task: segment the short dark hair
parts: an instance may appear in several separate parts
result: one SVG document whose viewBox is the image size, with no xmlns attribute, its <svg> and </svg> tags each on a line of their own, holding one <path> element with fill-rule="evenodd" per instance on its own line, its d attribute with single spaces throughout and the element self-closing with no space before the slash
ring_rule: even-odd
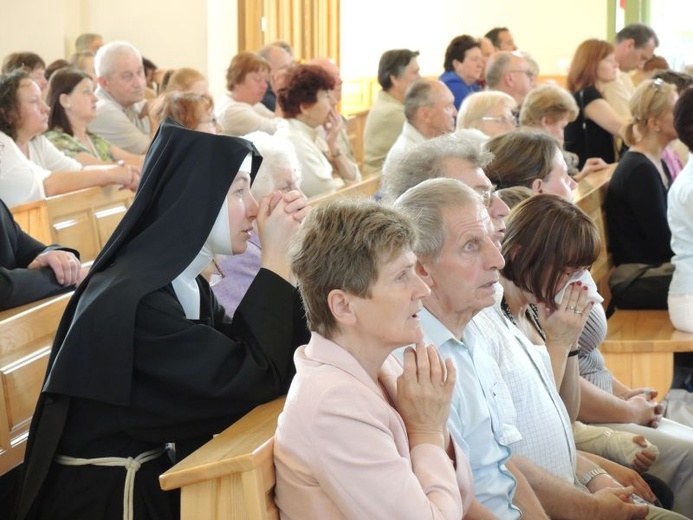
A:
<svg viewBox="0 0 693 520">
<path fill-rule="evenodd" d="M 405 68 L 407 67 L 413 58 L 419 56 L 419 52 L 406 49 L 387 50 L 380 58 L 378 70 L 378 81 L 382 88 L 386 91 L 392 88 L 393 84 L 391 80 L 391 76 L 398 78 L 402 76 Z"/>
<path fill-rule="evenodd" d="M 16 137 L 16 124 L 19 119 L 19 111 L 18 90 L 23 79 L 31 79 L 29 73 L 23 69 L 19 68 L 7 73 L 0 75 L 0 130 L 6 134 L 14 140 Z"/>
<path fill-rule="evenodd" d="M 38 68 L 46 69 L 46 63 L 40 56 L 32 52 L 18 52 L 7 55 L 4 59 L 2 66 L 2 73 L 9 73 L 16 69 L 22 69 L 28 72 L 31 72 Z"/>
<path fill-rule="evenodd" d="M 294 118 L 301 113 L 301 105 L 310 105 L 316 103 L 318 92 L 322 90 L 327 91 L 334 89 L 335 81 L 333 77 L 321 67 L 316 65 L 299 65 L 292 68 L 287 74 L 284 81 L 284 85 L 277 93 L 277 100 L 283 112 L 285 118 L 289 119 Z"/>
<path fill-rule="evenodd" d="M 693 76 L 687 73 L 670 70 L 661 70 L 652 75 L 652 80 L 660 79 L 665 82 L 675 85 L 679 95 L 685 90 L 693 86 Z"/>
<path fill-rule="evenodd" d="M 677 101 L 674 110 L 674 126 L 679 138 L 689 149 L 693 149 L 693 89 L 689 88 L 682 93 Z"/>
<path fill-rule="evenodd" d="M 70 135 L 74 135 L 69 119 L 64 108 L 59 101 L 62 94 L 71 94 L 77 85 L 85 79 L 92 81 L 91 76 L 84 72 L 74 68 L 61 68 L 54 72 L 50 79 L 46 96 L 46 101 L 50 109 L 48 128 L 52 130 L 59 129 L 63 132 Z"/>
<path fill-rule="evenodd" d="M 453 61 L 456 60 L 463 62 L 465 58 L 467 51 L 475 47 L 480 47 L 479 41 L 469 35 L 461 35 L 452 39 L 447 48 L 445 53 L 444 64 L 444 70 L 447 72 L 454 70 Z"/>
<path fill-rule="evenodd" d="M 509 29 L 506 27 L 496 27 L 485 33 L 484 37 L 488 38 L 496 48 L 500 48 L 500 36 L 499 36 L 501 32 L 509 32 Z"/>
<path fill-rule="evenodd" d="M 540 194 L 531 197 L 517 205 L 510 213 L 506 221 L 506 232 L 502 247 L 502 253 L 506 263 L 500 273 L 519 288 L 532 294 L 551 309 L 556 309 L 555 296 L 561 288 L 559 283 L 567 268 L 579 268 L 591 266 L 598 257 L 601 247 L 599 234 L 592 220 L 577 206 L 559 196 L 551 194 Z"/>
<path fill-rule="evenodd" d="M 634 41 L 635 47 L 641 47 L 647 44 L 650 39 L 654 39 L 655 47 L 659 47 L 659 40 L 654 30 L 650 27 L 644 24 L 634 23 L 626 26 L 616 34 L 616 42 L 619 43 L 628 39 L 633 39 Z"/>
</svg>

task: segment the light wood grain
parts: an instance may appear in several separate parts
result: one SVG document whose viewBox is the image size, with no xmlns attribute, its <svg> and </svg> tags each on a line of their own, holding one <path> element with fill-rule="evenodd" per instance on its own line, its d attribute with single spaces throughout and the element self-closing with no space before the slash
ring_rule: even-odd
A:
<svg viewBox="0 0 693 520">
<path fill-rule="evenodd" d="M 316 206 L 330 201 L 357 198 L 371 198 L 376 194 L 380 186 L 380 174 L 375 174 L 359 182 L 344 187 L 336 192 L 325 195 L 316 196 L 308 200 L 311 206 Z"/>
<path fill-rule="evenodd" d="M 241 519 L 264 520 L 278 518 L 278 512 L 273 500 L 275 477 L 273 457 L 273 439 L 278 417 L 284 406 L 284 397 L 258 407 L 172 468 L 160 476 L 160 486 L 165 490 L 181 488 L 181 518 L 186 519 Z"/>
<path fill-rule="evenodd" d="M 54 335 L 71 294 L 69 293 L 5 311 L 0 313 L 0 475 L 5 473 L 18 465 L 23 459 L 29 426 L 44 378 L 48 359 Z"/>
</svg>

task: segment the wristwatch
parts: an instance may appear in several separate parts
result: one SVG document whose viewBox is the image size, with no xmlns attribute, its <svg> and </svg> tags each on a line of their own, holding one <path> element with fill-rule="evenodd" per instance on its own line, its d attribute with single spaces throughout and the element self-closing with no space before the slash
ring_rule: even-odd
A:
<svg viewBox="0 0 693 520">
<path fill-rule="evenodd" d="M 600 467 L 596 467 L 586 473 L 580 478 L 580 482 L 583 486 L 587 487 L 587 486 L 593 479 L 599 475 L 603 474 L 607 474 L 607 471 Z"/>
</svg>

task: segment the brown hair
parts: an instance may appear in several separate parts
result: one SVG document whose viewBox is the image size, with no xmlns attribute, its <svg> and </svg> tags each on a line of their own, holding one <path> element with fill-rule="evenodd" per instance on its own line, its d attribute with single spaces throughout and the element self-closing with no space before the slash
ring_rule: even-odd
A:
<svg viewBox="0 0 693 520">
<path fill-rule="evenodd" d="M 197 128 L 201 121 L 201 117 L 203 117 L 212 111 L 214 107 L 213 99 L 207 94 L 187 93 L 174 91 L 166 93 L 158 98 L 153 109 L 154 120 L 161 122 L 168 117 L 173 119 L 185 127 L 193 130 Z"/>
<path fill-rule="evenodd" d="M 502 253 L 505 260 L 505 265 L 501 272 L 503 276 L 521 289 L 529 292 L 552 309 L 557 308 L 554 299 L 560 288 L 559 283 L 566 270 L 591 266 L 598 257 L 601 246 L 598 232 L 593 222 L 580 208 L 558 196 L 550 194 L 538 194 L 522 202 L 511 211 L 506 221 L 506 231 L 502 246 Z"/>
<path fill-rule="evenodd" d="M 38 68 L 46 68 L 45 61 L 38 55 L 32 52 L 16 52 L 5 57 L 2 64 L 2 73 L 9 73 L 16 69 L 22 69 L 29 73 Z"/>
<path fill-rule="evenodd" d="M 270 69 L 269 63 L 257 54 L 249 51 L 241 51 L 233 57 L 226 72 L 226 86 L 227 90 L 232 91 L 234 87 L 244 81 L 247 74 L 264 70 L 269 73 Z"/>
<path fill-rule="evenodd" d="M 73 68 L 62 68 L 53 73 L 50 79 L 46 96 L 47 103 L 50 108 L 50 113 L 48 125 L 49 129 L 53 130 L 57 128 L 70 135 L 74 135 L 69 119 L 64 108 L 60 102 L 60 97 L 63 93 L 69 95 L 74 91 L 75 87 L 85 79 L 92 81 L 91 76 L 84 72 Z"/>
<path fill-rule="evenodd" d="M 590 39 L 581 43 L 576 50 L 571 63 L 567 78 L 567 84 L 568 90 L 574 93 L 590 86 L 594 86 L 597 80 L 597 70 L 601 60 L 614 53 L 614 45 L 604 40 L 594 39 Z"/>
<path fill-rule="evenodd" d="M 292 245 L 291 255 L 291 267 L 296 276 L 302 299 L 304 303 L 309 328 L 330 339 L 337 330 L 337 323 L 327 303 L 329 292 L 338 289 L 362 298 L 370 298 L 372 286 L 378 278 L 381 266 L 403 252 L 412 249 L 415 237 L 413 228 L 409 221 L 399 213 L 369 200 L 343 200 L 320 205 L 306 217 Z"/>
<path fill-rule="evenodd" d="M 570 93 L 559 86 L 547 84 L 539 86 L 529 92 L 524 99 L 520 112 L 520 125 L 538 128 L 542 127 L 542 118 L 546 117 L 550 119 L 554 122 L 565 116 L 568 116 L 568 120 L 572 122 L 577 118 L 579 111 L 576 101 Z"/>
<path fill-rule="evenodd" d="M 335 85 L 335 80 L 329 73 L 319 66 L 315 65 L 297 65 L 288 72 L 284 80 L 284 86 L 280 88 L 277 94 L 277 100 L 283 112 L 285 118 L 289 119 L 294 118 L 301 113 L 301 105 L 311 105 L 317 102 L 317 96 L 320 91 L 329 91 L 333 89 Z"/>
<path fill-rule="evenodd" d="M 16 69 L 11 72 L 0 75 L 0 130 L 13 139 L 16 139 L 16 125 L 20 118 L 19 109 L 18 91 L 23 80 L 31 80 L 29 73 L 22 69 Z"/>
<path fill-rule="evenodd" d="M 192 68 L 180 68 L 174 70 L 169 74 L 165 74 L 165 83 L 162 87 L 164 92 L 178 91 L 185 92 L 191 87 L 193 83 L 206 79 L 202 73 Z"/>
<path fill-rule="evenodd" d="M 494 155 L 490 163 L 486 166 L 485 171 L 491 182 L 496 184 L 498 188 L 517 186 L 524 186 L 530 189 L 535 178 L 545 180 L 551 172 L 556 154 L 561 148 L 556 139 L 540 131 L 528 130 L 520 130 L 494 137 L 487 142 L 486 149 Z"/>
</svg>

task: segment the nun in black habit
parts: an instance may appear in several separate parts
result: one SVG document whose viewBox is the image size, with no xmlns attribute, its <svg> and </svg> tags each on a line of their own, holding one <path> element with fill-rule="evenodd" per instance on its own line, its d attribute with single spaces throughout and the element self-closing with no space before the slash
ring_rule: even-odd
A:
<svg viewBox="0 0 693 520">
<path fill-rule="evenodd" d="M 166 120 L 150 147 L 136 199 L 69 303 L 56 335 L 43 389 L 33 418 L 24 465 L 25 475 L 17 506 L 18 518 L 82 519 L 177 518 L 179 496 L 159 490 L 158 476 L 172 465 L 164 445 L 175 442 L 178 459 L 187 454 L 256 406 L 285 393 L 294 373 L 293 350 L 310 339 L 298 295 L 290 280 L 286 250 L 290 238 L 307 209 L 300 193 L 276 194 L 257 205 L 248 190 L 261 160 L 252 144 L 242 139 L 196 132 Z M 256 216 L 263 248 L 263 266 L 232 319 L 227 317 L 200 273 L 216 253 L 242 252 Z"/>
</svg>

